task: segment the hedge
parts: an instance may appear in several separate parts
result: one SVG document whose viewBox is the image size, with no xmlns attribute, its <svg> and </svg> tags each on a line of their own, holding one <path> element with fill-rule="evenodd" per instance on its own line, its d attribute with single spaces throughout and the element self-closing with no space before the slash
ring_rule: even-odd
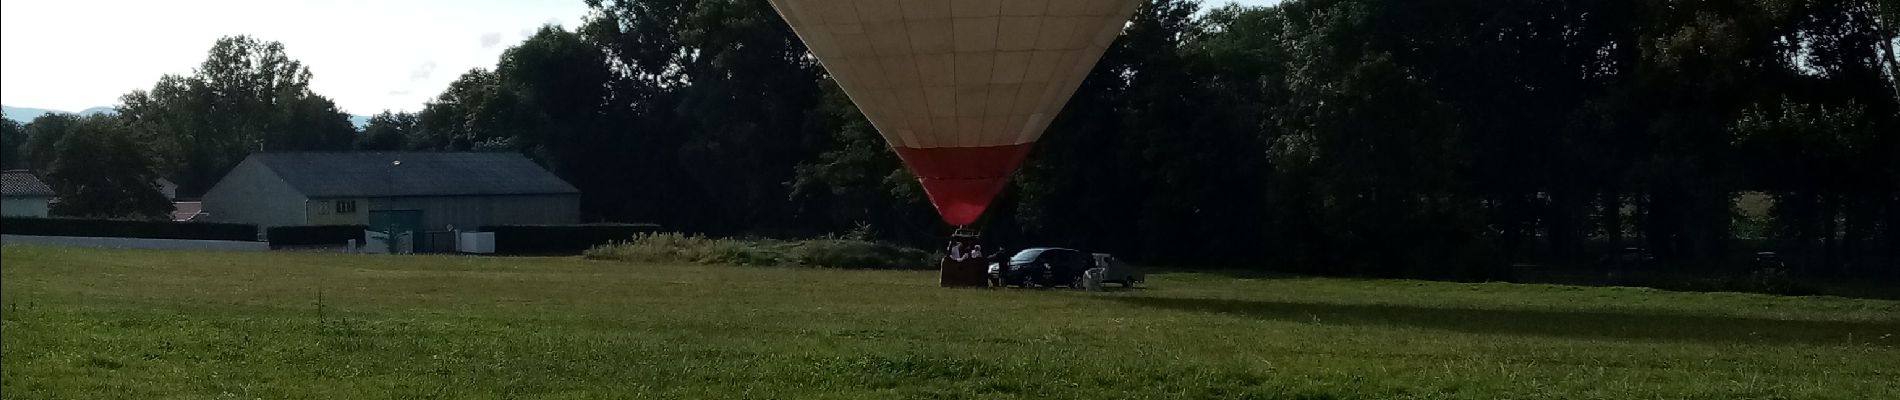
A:
<svg viewBox="0 0 1900 400">
<path fill-rule="evenodd" d="M 661 228 L 653 224 L 583 224 L 579 225 L 520 225 L 486 226 L 479 228 L 483 232 L 495 233 L 495 249 L 497 254 L 578 254 L 592 247 L 617 241 L 626 241 L 641 233 L 655 233 Z"/>
<path fill-rule="evenodd" d="M 324 225 L 320 226 L 289 226 L 268 228 L 267 237 L 273 247 L 294 246 L 332 245 L 344 244 L 353 239 L 360 243 L 364 241 L 364 232 L 369 228 L 365 225 Z"/>
<path fill-rule="evenodd" d="M 583 253 L 586 258 L 651 263 L 694 263 L 714 265 L 791 266 L 826 268 L 923 270 L 935 268 L 935 258 L 923 250 L 870 241 L 831 238 L 789 241 L 765 239 L 741 239 L 711 238 L 673 233 L 639 234 L 632 239 L 595 247 Z"/>
<path fill-rule="evenodd" d="M 0 233 L 16 235 L 45 236 L 96 237 L 244 241 L 257 241 L 258 226 L 245 224 L 159 221 L 14 217 L 0 218 Z"/>
</svg>

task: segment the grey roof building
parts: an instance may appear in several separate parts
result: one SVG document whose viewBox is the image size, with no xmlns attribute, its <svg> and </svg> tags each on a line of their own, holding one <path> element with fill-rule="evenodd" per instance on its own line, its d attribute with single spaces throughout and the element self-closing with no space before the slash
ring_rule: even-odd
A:
<svg viewBox="0 0 1900 400">
<path fill-rule="evenodd" d="M 51 202 L 56 196 L 55 191 L 29 171 L 21 170 L 7 170 L 0 174 L 0 213 L 6 216 L 47 217 Z"/>
<path fill-rule="evenodd" d="M 214 221 L 256 224 L 262 227 L 312 225 L 395 225 L 420 237 L 453 229 L 469 230 L 488 225 L 567 224 L 579 223 L 579 190 L 518 153 L 337 152 L 309 152 L 305 153 L 258 153 L 246 158 L 203 196 L 203 211 Z M 429 246 L 424 240 L 418 250 L 427 251 Z"/>
<path fill-rule="evenodd" d="M 55 192 L 50 187 L 30 172 L 25 170 L 7 170 L 0 174 L 0 194 L 9 197 L 48 197 L 55 196 Z"/>
</svg>

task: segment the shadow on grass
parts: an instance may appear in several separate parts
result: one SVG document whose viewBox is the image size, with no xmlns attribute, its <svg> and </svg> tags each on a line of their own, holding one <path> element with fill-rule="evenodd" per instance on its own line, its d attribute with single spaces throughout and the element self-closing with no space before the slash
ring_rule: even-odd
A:
<svg viewBox="0 0 1900 400">
<path fill-rule="evenodd" d="M 1593 311 L 1502 310 L 1422 307 L 1403 305 L 1335 304 L 1157 297 L 1114 297 L 1113 300 L 1141 307 L 1200 312 L 1210 312 L 1281 321 L 1335 325 L 1404 327 L 1481 334 L 1543 336 L 1569 338 L 1739 343 L 1900 346 L 1900 321 L 1859 322 L 1841 321 L 1804 321 L 1697 315 L 1674 315 Z"/>
<path fill-rule="evenodd" d="M 1517 264 L 1507 273 L 1494 279 L 1465 280 L 1423 277 L 1403 277 L 1389 278 L 1312 275 L 1241 268 L 1213 269 L 1176 269 L 1150 268 L 1149 274 L 1191 273 L 1241 279 L 1323 278 L 1347 280 L 1367 280 L 1408 279 L 1432 282 L 1465 283 L 1505 283 L 1538 284 L 1590 287 L 1628 287 L 1647 288 L 1673 292 L 1694 293 L 1728 292 L 1794 296 L 1809 296 L 1818 295 L 1871 300 L 1900 300 L 1900 290 L 1894 290 L 1900 279 L 1862 278 L 1792 278 L 1783 292 L 1752 290 L 1747 283 L 1747 273 L 1660 269 L 1645 271 L 1626 271 L 1622 276 L 1612 277 L 1599 269 L 1554 267 L 1528 264 Z"/>
</svg>

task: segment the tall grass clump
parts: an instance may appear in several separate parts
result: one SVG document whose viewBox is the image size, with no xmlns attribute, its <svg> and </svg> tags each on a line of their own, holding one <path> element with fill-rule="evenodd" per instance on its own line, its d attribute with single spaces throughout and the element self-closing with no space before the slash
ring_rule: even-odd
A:
<svg viewBox="0 0 1900 400">
<path fill-rule="evenodd" d="M 593 247 L 584 253 L 585 258 L 650 263 L 686 263 L 755 266 L 786 266 L 857 269 L 927 269 L 931 267 L 929 254 L 920 250 L 872 241 L 840 238 L 788 241 L 783 240 L 714 238 L 676 233 L 648 233 L 636 235 L 630 240 Z"/>
</svg>

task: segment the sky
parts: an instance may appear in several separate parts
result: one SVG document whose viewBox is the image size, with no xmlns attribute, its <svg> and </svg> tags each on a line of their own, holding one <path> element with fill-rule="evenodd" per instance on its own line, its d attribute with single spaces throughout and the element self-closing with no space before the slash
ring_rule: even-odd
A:
<svg viewBox="0 0 1900 400">
<path fill-rule="evenodd" d="M 522 41 L 543 24 L 577 27 L 588 12 L 582 0 L 10 0 L 0 3 L 0 104 L 68 111 L 119 104 L 118 97 L 133 90 L 148 89 L 164 74 L 189 75 L 218 37 L 243 34 L 284 44 L 289 56 L 304 63 L 313 73 L 312 90 L 333 100 L 346 112 L 365 116 L 386 110 L 417 111 L 462 73 L 474 68 L 492 68 L 503 50 Z M 1279 0 L 1239 0 L 1244 4 L 1270 4 Z M 1210 5 L 1228 0 L 1209 0 Z"/>
</svg>

